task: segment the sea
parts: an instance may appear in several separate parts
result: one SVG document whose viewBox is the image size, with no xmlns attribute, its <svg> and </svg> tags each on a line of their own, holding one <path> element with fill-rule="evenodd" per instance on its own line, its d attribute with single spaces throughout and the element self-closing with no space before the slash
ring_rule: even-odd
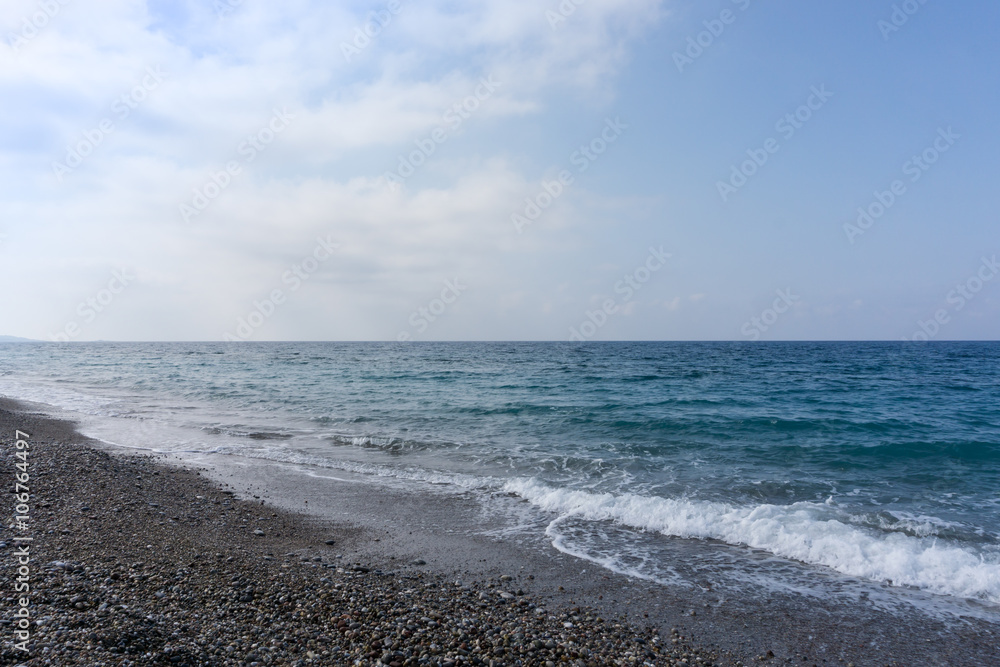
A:
<svg viewBox="0 0 1000 667">
<path fill-rule="evenodd" d="M 516 497 L 541 523 L 520 522 L 552 547 L 600 567 L 668 585 L 681 577 L 672 554 L 678 540 L 697 542 L 708 564 L 715 552 L 731 571 L 743 553 L 747 577 L 764 561 L 808 574 L 826 573 L 836 580 L 865 582 L 973 605 L 988 615 L 1000 611 L 1000 342 L 851 342 L 327 343 L 109 343 L 0 343 L 0 395 L 41 404 L 78 421 L 83 433 L 124 448 L 164 452 L 193 459 L 209 454 L 240 460 L 244 465 L 293 464 L 303 471 L 340 470 L 382 483 L 449 492 Z"/>
</svg>

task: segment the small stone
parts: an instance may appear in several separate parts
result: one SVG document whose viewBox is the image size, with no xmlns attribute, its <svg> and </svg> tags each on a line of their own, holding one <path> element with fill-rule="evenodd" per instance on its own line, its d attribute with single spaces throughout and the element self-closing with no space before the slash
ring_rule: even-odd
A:
<svg viewBox="0 0 1000 667">
<path fill-rule="evenodd" d="M 78 459 L 80 474 L 70 475 L 51 499 L 73 498 L 70 508 L 104 508 L 110 487 L 122 492 L 116 508 L 107 511 L 108 530 L 99 533 L 61 531 L 57 512 L 47 535 L 53 543 L 52 556 L 63 557 L 43 567 L 53 586 L 39 600 L 37 627 L 41 650 L 39 658 L 49 664 L 117 664 L 289 666 L 377 664 L 387 667 L 491 667 L 523 665 L 650 667 L 654 665 L 720 665 L 715 656 L 670 643 L 625 621 L 603 620 L 593 608 L 570 607 L 552 599 L 553 609 L 537 606 L 541 602 L 512 585 L 515 580 L 536 578 L 520 568 L 517 575 L 491 575 L 452 582 L 421 567 L 370 569 L 361 565 L 362 553 L 341 555 L 322 549 L 314 525 L 297 526 L 283 515 L 268 525 L 265 513 L 205 484 L 179 478 L 180 487 L 153 482 L 175 473 L 147 471 L 148 464 L 68 448 L 53 459 L 61 471 Z M 283 557 L 271 552 L 271 540 L 250 539 L 265 535 L 265 524 L 293 550 Z M 391 559 L 394 565 L 427 565 L 425 559 Z M 141 492 L 120 482 L 138 477 L 143 481 Z M 0 619 L 0 630 L 10 633 L 11 619 Z M 178 509 L 178 499 L 189 498 L 188 511 Z M 175 514 L 179 524 L 157 529 Z M 212 551 L 199 552 L 199 545 L 213 544 Z M 151 500 L 161 509 L 141 509 Z M 171 540 L 175 530 L 190 534 Z"/>
</svg>

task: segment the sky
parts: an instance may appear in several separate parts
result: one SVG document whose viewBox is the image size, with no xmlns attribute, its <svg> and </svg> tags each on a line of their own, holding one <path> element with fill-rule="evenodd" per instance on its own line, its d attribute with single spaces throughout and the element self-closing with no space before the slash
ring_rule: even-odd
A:
<svg viewBox="0 0 1000 667">
<path fill-rule="evenodd" d="M 6 0 L 0 10 L 0 334 L 61 341 L 119 340 L 995 340 L 1000 329 L 1000 242 L 995 205 L 1000 155 L 1000 45 L 995 38 L 1000 5 L 987 0 L 846 0 L 834 3 L 746 0 L 483 0 L 479 2 L 192 0 Z"/>
</svg>

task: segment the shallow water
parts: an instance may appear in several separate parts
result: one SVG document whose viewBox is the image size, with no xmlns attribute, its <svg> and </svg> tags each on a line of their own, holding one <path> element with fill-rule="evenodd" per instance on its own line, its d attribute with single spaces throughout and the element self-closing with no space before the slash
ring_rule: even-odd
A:
<svg viewBox="0 0 1000 667">
<path fill-rule="evenodd" d="M 549 517 L 547 535 L 556 547 L 606 567 L 661 582 L 691 581 L 670 562 L 671 536 L 705 539 L 706 563 L 733 573 L 732 581 L 758 579 L 780 588 L 805 586 L 790 573 L 799 562 L 830 573 L 831 581 L 890 582 L 921 594 L 972 599 L 991 609 L 1000 599 L 1000 345 L 992 343 L 587 343 L 381 343 L 137 344 L 0 344 L 0 394 L 57 406 L 80 420 L 83 432 L 113 443 L 197 456 L 208 452 L 254 461 L 301 463 L 303 470 L 340 469 L 400 482 L 515 494 Z M 775 574 L 760 567 L 761 553 Z"/>
</svg>

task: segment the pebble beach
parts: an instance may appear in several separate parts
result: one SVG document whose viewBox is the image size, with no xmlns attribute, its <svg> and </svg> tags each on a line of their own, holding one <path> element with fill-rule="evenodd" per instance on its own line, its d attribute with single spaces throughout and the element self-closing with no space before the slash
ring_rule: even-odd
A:
<svg viewBox="0 0 1000 667">
<path fill-rule="evenodd" d="M 524 592 L 519 573 L 466 581 L 427 571 L 419 559 L 391 568 L 347 560 L 338 551 L 340 541 L 367 539 L 358 530 L 279 510 L 252 499 L 241 499 L 195 471 L 166 466 L 148 456 L 111 454 L 75 433 L 71 424 L 9 409 L 16 406 L 4 403 L 0 424 L 3 434 L 19 429 L 30 434 L 32 567 L 29 652 L 14 649 L 13 595 L 9 593 L 0 630 L 4 636 L 0 663 L 7 665 L 390 665 L 684 665 L 733 664 L 717 654 L 691 646 L 684 636 L 601 616 L 602 610 L 582 606 L 550 605 Z M 16 564 L 9 526 L 0 549 L 0 576 L 12 581 Z M 12 439 L 4 438 L 4 465 L 14 469 Z"/>
</svg>

